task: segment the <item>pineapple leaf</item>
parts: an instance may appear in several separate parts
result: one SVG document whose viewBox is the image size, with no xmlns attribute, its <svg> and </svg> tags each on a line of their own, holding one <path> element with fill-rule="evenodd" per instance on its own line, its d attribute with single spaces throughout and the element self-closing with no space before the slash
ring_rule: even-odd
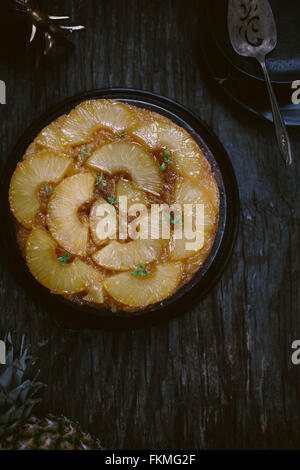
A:
<svg viewBox="0 0 300 470">
<path fill-rule="evenodd" d="M 22 337 L 20 349 L 20 356 L 23 356 L 24 354 L 25 340 L 25 336 L 23 335 Z M 25 353 L 26 355 L 27 350 Z"/>
<path fill-rule="evenodd" d="M 0 386 L 4 389 L 8 389 L 11 383 L 13 374 L 13 368 L 6 368 L 0 377 Z"/>
<path fill-rule="evenodd" d="M 6 411 L 0 415 L 0 425 L 4 425 L 4 424 L 9 422 L 15 414 L 16 412 L 16 407 L 17 406 L 13 405 Z"/>
<path fill-rule="evenodd" d="M 25 345 L 25 338 L 23 337 L 18 348 L 14 348 L 11 340 L 11 336 L 7 336 L 8 352 L 7 356 L 9 360 L 5 363 L 3 371 L 1 366 L 0 373 L 0 438 L 13 432 L 31 415 L 33 407 L 40 401 L 38 393 L 45 385 L 37 380 L 37 373 L 34 376 L 32 368 L 36 360 L 29 354 L 28 349 Z"/>
<path fill-rule="evenodd" d="M 21 401 L 24 402 L 27 397 L 25 397 L 24 401 L 21 397 L 23 390 L 24 392 L 24 387 L 26 387 L 26 382 L 30 382 L 28 381 L 25 382 L 14 389 L 10 392 L 7 398 L 7 400 L 9 403 L 13 403 L 17 401 L 20 397 L 21 399 Z M 25 389 L 27 393 L 27 391 L 29 389 Z"/>
<path fill-rule="evenodd" d="M 6 357 L 6 364 L 12 365 L 13 361 L 13 357 L 14 351 L 12 346 L 8 353 Z"/>
<path fill-rule="evenodd" d="M 11 332 L 8 332 L 5 338 L 7 342 L 11 343 L 9 344 L 12 345 L 12 341 Z"/>
<path fill-rule="evenodd" d="M 7 399 L 7 395 L 4 390 L 5 389 L 0 388 L 0 408 L 3 408 L 6 403 Z"/>
</svg>

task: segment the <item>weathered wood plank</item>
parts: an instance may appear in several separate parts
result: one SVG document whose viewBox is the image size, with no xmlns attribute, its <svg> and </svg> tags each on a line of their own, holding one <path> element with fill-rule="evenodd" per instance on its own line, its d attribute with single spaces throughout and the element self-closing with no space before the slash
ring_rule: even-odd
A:
<svg viewBox="0 0 300 470">
<path fill-rule="evenodd" d="M 37 308 L 11 277 L 3 259 L 0 266 L 1 328 L 27 334 L 33 344 L 46 341 L 41 351 L 41 376 L 49 384 L 41 411 L 61 413 L 80 421 L 83 427 L 101 436 L 105 446 L 111 448 L 240 448 L 299 447 L 300 437 L 298 418 L 300 407 L 299 399 L 300 369 L 290 363 L 291 341 L 300 337 L 299 318 L 299 165 L 291 171 L 285 170 L 278 154 L 273 129 L 241 112 L 216 96 L 206 79 L 198 50 L 199 32 L 203 3 L 198 1 L 92 0 L 88 2 L 69 0 L 63 2 L 41 1 L 53 14 L 70 13 L 76 23 L 86 24 L 88 30 L 73 35 L 77 53 L 48 69 L 38 72 L 19 66 L 0 65 L 0 78 L 7 83 L 8 105 L 0 105 L 1 170 L 17 138 L 29 123 L 53 104 L 82 90 L 114 86 L 142 88 L 174 98 L 194 111 L 212 127 L 230 154 L 239 184 L 241 200 L 240 232 L 233 256 L 221 280 L 205 300 L 181 317 L 163 326 L 133 332 L 111 333 L 86 331 L 74 332 L 61 329 L 49 315 Z M 293 129 L 290 133 L 296 162 L 300 149 L 299 132 Z"/>
</svg>

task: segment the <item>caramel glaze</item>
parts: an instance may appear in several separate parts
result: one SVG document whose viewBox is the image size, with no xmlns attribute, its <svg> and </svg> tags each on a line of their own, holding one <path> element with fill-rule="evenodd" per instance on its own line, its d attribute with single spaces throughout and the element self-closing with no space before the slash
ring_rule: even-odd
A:
<svg viewBox="0 0 300 470">
<path fill-rule="evenodd" d="M 116 141 L 116 134 L 107 129 L 100 129 L 93 134 L 89 143 L 82 145 L 73 146 L 71 150 L 68 149 L 68 156 L 73 156 L 74 162 L 66 176 L 70 176 L 79 172 L 85 171 L 92 172 L 92 170 L 84 166 L 85 156 L 81 151 L 92 153 L 97 147 Z M 218 223 L 217 217 L 215 223 L 215 228 L 209 237 L 205 239 L 205 243 L 203 249 L 193 256 L 182 260 L 183 268 L 182 278 L 176 290 L 180 288 L 189 281 L 202 265 L 210 252 L 213 245 Z M 95 200 L 101 197 L 107 200 L 110 196 L 115 194 L 116 185 L 121 176 L 130 179 L 130 176 L 122 173 L 111 175 L 103 174 L 103 180 L 107 186 L 95 185 L 93 199 L 79 208 L 78 213 L 79 217 L 82 222 L 88 222 L 90 209 Z M 149 204 L 160 203 L 172 204 L 172 196 L 174 192 L 175 183 L 178 176 L 174 170 L 172 164 L 167 164 L 165 171 L 162 172 L 163 184 L 163 191 L 160 197 L 147 193 Z M 48 231 L 47 220 L 47 208 L 49 197 L 40 191 L 44 189 L 42 185 L 38 190 L 38 197 L 41 203 L 40 210 L 37 215 L 34 222 L 34 227 L 40 227 Z M 95 264 L 91 256 L 96 251 L 99 249 L 92 240 L 91 234 L 89 234 L 87 253 L 87 257 L 82 259 L 97 269 L 103 279 L 107 274 L 111 275 L 119 273 L 119 271 L 108 270 Z M 91 305 L 99 309 L 108 308 L 115 312 L 122 310 L 124 311 L 131 312 L 142 310 L 144 308 L 134 308 L 120 304 L 109 296 L 104 292 L 104 304 L 96 304 L 92 303 Z M 16 221 L 16 229 L 17 241 L 22 253 L 23 257 L 26 258 L 25 249 L 30 230 L 25 228 Z M 79 292 L 81 293 L 70 295 L 64 295 L 65 298 L 80 305 L 91 304 L 83 299 L 87 292 Z M 166 148 L 158 148 L 151 151 L 148 149 L 159 166 L 164 162 L 164 157 Z M 38 143 L 33 142 L 29 147 L 23 158 L 30 154 L 43 150 Z M 129 142 L 141 145 L 134 137 L 128 133 L 122 137 L 122 142 Z M 167 242 L 159 261 L 163 262 L 168 260 Z M 63 248 L 57 247 L 57 256 L 64 256 L 65 252 Z M 152 267 L 156 264 L 158 260 L 153 261 L 144 267 L 150 271 Z M 55 185 L 51 184 L 47 184 L 48 190 L 55 189 Z M 72 262 L 75 257 L 70 254 L 68 262 Z M 96 177 L 100 172 L 94 172 Z M 129 242 L 129 239 L 124 241 L 124 243 Z M 101 247 L 105 247 L 104 243 Z"/>
</svg>

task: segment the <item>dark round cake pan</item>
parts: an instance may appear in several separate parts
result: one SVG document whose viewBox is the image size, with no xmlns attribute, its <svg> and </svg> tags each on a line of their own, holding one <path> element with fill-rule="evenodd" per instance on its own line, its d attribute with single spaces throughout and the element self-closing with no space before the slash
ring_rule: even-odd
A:
<svg viewBox="0 0 300 470">
<path fill-rule="evenodd" d="M 167 320 L 185 312 L 193 305 L 201 300 L 212 288 L 221 275 L 230 256 L 237 235 L 239 215 L 239 198 L 237 184 L 233 169 L 227 154 L 218 139 L 203 121 L 183 106 L 167 98 L 148 92 L 137 90 L 116 88 L 88 91 L 67 99 L 48 111 L 26 130 L 17 143 L 3 172 L 1 184 L 1 210 L 5 228 L 2 232 L 4 251 L 8 256 L 8 263 L 18 281 L 33 299 L 57 317 L 66 327 L 75 328 L 95 328 L 111 330 L 117 330 L 139 328 L 153 325 Z M 81 306 L 66 300 L 61 296 L 53 294 L 36 281 L 30 272 L 22 256 L 16 241 L 14 218 L 10 211 L 8 200 L 8 193 L 10 180 L 17 164 L 21 159 L 28 146 L 43 128 L 61 115 L 68 112 L 83 100 L 107 98 L 117 100 L 160 113 L 188 131 L 203 151 L 212 168 L 220 193 L 220 205 L 219 224 L 213 247 L 203 266 L 198 270 L 190 281 L 179 289 L 173 296 L 137 312 L 120 312 L 114 313 L 107 309 L 101 309 L 88 306 Z"/>
</svg>

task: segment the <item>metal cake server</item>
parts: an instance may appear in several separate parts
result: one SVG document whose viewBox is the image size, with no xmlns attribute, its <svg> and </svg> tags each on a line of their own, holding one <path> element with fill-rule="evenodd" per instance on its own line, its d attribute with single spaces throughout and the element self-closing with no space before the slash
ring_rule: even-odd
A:
<svg viewBox="0 0 300 470">
<path fill-rule="evenodd" d="M 292 164 L 291 148 L 289 138 L 278 104 L 271 82 L 266 65 L 266 55 L 272 51 L 276 46 L 277 42 L 277 32 L 274 17 L 268 0 L 229 0 L 228 9 L 228 27 L 230 39 L 233 48 L 238 55 L 256 58 L 262 67 L 270 98 L 276 134 L 280 152 L 287 165 Z"/>
</svg>

